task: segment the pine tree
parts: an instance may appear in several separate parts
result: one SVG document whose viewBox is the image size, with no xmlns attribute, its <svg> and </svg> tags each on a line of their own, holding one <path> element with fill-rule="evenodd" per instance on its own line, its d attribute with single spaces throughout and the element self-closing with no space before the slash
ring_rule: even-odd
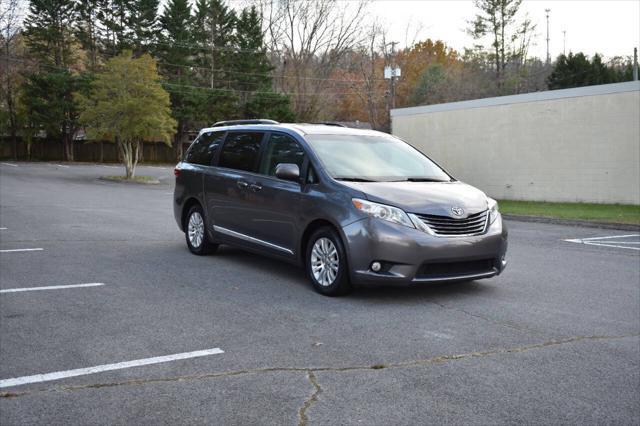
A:
<svg viewBox="0 0 640 426">
<path fill-rule="evenodd" d="M 268 118 L 283 121 L 294 121 L 295 116 L 291 108 L 290 99 L 285 95 L 272 92 L 272 78 L 271 74 L 274 68 L 268 58 L 263 36 L 261 17 L 255 7 L 244 8 L 236 22 L 236 50 L 232 64 L 235 77 L 234 88 L 240 91 L 241 108 L 245 118 Z"/>
<path fill-rule="evenodd" d="M 159 37 L 157 52 L 160 64 L 161 74 L 166 78 L 165 87 L 170 94 L 172 114 L 177 121 L 177 129 L 173 143 L 176 158 L 180 158 L 182 154 L 182 144 L 189 128 L 188 127 L 198 113 L 202 96 L 199 90 L 194 90 L 193 56 L 189 48 L 193 42 L 192 32 L 193 20 L 190 6 L 187 0 L 171 0 L 166 4 L 160 19 L 161 31 Z"/>
<path fill-rule="evenodd" d="M 76 15 L 75 6 L 73 0 L 31 0 L 29 9 L 29 13 L 24 22 L 26 41 L 30 51 L 41 63 L 59 68 L 69 67 L 76 60 L 72 44 L 73 40 L 72 26 Z"/>
<path fill-rule="evenodd" d="M 194 41 L 197 45 L 197 63 L 201 70 L 202 81 L 212 89 L 229 86 L 228 81 L 234 79 L 234 74 L 228 71 L 233 59 L 233 51 L 235 39 L 234 33 L 236 17 L 234 11 L 230 9 L 220 0 L 197 0 L 196 5 L 194 32 Z"/>
<path fill-rule="evenodd" d="M 47 132 L 48 136 L 58 137 L 62 139 L 64 150 L 64 160 L 73 161 L 73 137 L 78 128 L 78 116 L 74 93 L 81 89 L 85 78 L 71 72 L 77 61 L 77 49 L 73 28 L 76 11 L 74 3 L 70 0 L 31 0 L 29 14 L 24 22 L 26 42 L 31 54 L 42 66 L 39 71 L 28 76 L 23 89 L 25 94 L 22 98 L 28 115 L 28 120 Z"/>
<path fill-rule="evenodd" d="M 100 62 L 100 29 L 98 25 L 99 21 L 99 12 L 100 0 L 84 0 L 76 4 L 76 21 L 74 27 L 76 36 L 81 45 L 82 49 L 86 52 L 86 64 L 89 71 L 95 73 Z"/>
<path fill-rule="evenodd" d="M 159 22 L 157 17 L 159 0 L 136 0 L 131 2 L 131 15 L 130 20 L 133 36 L 133 48 L 134 54 L 139 55 L 150 52 L 158 36 L 159 30 Z"/>
</svg>

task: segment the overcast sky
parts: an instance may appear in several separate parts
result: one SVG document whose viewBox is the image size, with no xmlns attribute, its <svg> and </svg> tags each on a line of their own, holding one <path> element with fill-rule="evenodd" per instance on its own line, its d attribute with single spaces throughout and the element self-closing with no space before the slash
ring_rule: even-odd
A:
<svg viewBox="0 0 640 426">
<path fill-rule="evenodd" d="M 563 31 L 566 31 L 566 51 L 582 51 L 590 55 L 601 53 L 608 57 L 633 55 L 633 46 L 638 47 L 640 43 L 640 0 L 524 0 L 521 13 L 528 13 L 537 27 L 536 45 L 531 48 L 530 54 L 544 59 L 546 55 L 546 29 L 545 8 L 551 9 L 549 22 L 550 28 L 550 50 L 552 58 L 563 52 Z M 405 44 L 407 23 L 411 25 L 409 39 L 410 43 L 416 28 L 422 27 L 419 39 L 429 38 L 442 40 L 452 47 L 459 50 L 474 43 L 472 38 L 465 33 L 466 22 L 474 17 L 475 9 L 471 0 L 415 0 L 411 1 L 399 0 L 375 0 L 371 6 L 371 12 L 386 23 L 394 40 Z"/>
</svg>

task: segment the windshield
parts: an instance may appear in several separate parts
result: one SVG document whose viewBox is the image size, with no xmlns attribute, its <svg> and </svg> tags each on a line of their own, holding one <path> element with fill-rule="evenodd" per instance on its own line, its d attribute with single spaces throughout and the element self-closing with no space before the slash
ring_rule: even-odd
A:
<svg viewBox="0 0 640 426">
<path fill-rule="evenodd" d="M 426 181 L 447 182 L 452 180 L 450 176 L 420 152 L 408 144 L 396 138 L 389 136 L 339 135 L 306 135 L 305 139 L 308 141 L 330 175 L 334 178 L 340 180 L 369 181 Z"/>
</svg>

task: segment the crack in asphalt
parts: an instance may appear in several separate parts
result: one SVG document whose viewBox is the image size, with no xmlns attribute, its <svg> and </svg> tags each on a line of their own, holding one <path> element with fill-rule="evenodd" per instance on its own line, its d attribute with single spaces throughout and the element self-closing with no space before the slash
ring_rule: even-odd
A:
<svg viewBox="0 0 640 426">
<path fill-rule="evenodd" d="M 421 366 L 441 364 L 446 362 L 508 354 L 520 353 L 538 349 L 580 342 L 593 341 L 616 340 L 640 336 L 640 333 L 626 335 L 610 336 L 603 335 L 577 336 L 560 339 L 552 339 L 539 343 L 515 347 L 437 356 L 428 358 L 387 364 L 361 365 L 338 367 L 273 367 L 237 370 L 224 372 L 161 378 L 127 380 L 122 382 L 100 383 L 81 385 L 68 385 L 22 392 L 0 392 L 0 398 L 14 398 L 32 394 L 48 392 L 84 390 L 124 386 L 211 379 L 254 374 L 289 372 L 304 372 L 314 388 L 313 392 L 304 402 L 298 412 L 299 426 L 306 426 L 308 421 L 307 411 L 318 399 L 323 390 L 317 381 L 316 372 L 346 372 L 357 371 L 407 368 Z"/>
<path fill-rule="evenodd" d="M 322 393 L 322 387 L 318 384 L 317 379 L 313 371 L 309 369 L 307 376 L 310 382 L 314 387 L 314 391 L 309 398 L 305 401 L 303 405 L 299 411 L 299 426 L 306 426 L 308 419 L 306 413 L 310 406 L 318 400 L 318 396 Z"/>
<path fill-rule="evenodd" d="M 540 335 L 545 334 L 542 332 L 537 330 L 522 326 L 505 322 L 500 321 L 495 319 L 483 316 L 479 314 L 475 314 L 465 310 L 459 308 L 455 308 L 436 301 L 431 300 L 428 302 L 438 306 L 444 309 L 453 311 L 465 314 L 465 315 L 480 319 L 493 324 L 513 329 L 520 331 L 528 332 Z"/>
</svg>

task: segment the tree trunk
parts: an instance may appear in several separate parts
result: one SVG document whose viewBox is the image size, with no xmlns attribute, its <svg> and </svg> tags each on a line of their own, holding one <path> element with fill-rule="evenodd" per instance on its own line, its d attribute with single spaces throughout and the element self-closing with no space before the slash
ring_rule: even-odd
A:
<svg viewBox="0 0 640 426">
<path fill-rule="evenodd" d="M 63 135 L 63 139 L 64 159 L 66 161 L 74 161 L 73 142 L 72 136 L 67 133 Z"/>
<path fill-rule="evenodd" d="M 102 163 L 104 162 L 104 149 L 103 151 L 104 146 L 104 142 L 101 140 L 99 143 L 99 162 Z"/>
</svg>

